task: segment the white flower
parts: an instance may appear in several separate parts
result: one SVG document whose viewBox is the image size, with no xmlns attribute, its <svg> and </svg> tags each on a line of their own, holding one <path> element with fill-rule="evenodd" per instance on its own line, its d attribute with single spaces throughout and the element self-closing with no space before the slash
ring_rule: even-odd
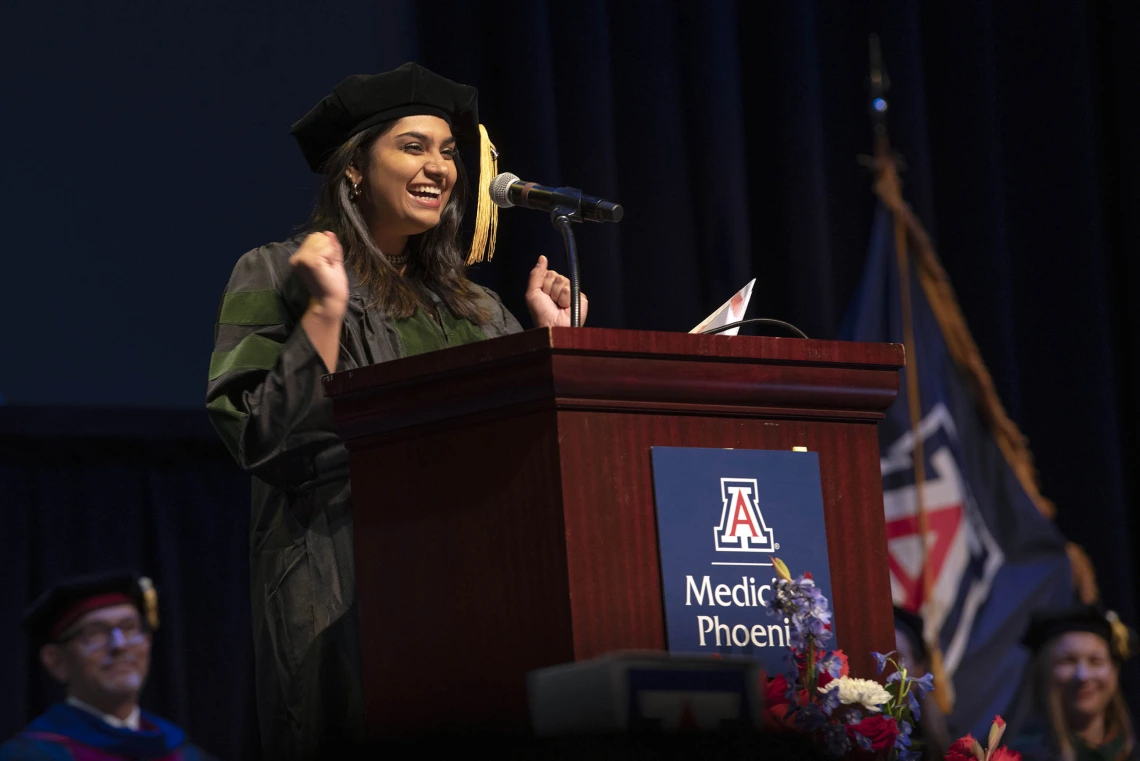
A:
<svg viewBox="0 0 1140 761">
<path fill-rule="evenodd" d="M 824 687 L 819 688 L 821 693 L 827 693 L 838 688 L 839 699 L 842 704 L 859 704 L 867 710 L 874 712 L 881 710 L 881 706 L 887 703 L 890 699 L 890 695 L 882 685 L 872 680 L 845 677 L 841 677 L 830 682 Z"/>
</svg>

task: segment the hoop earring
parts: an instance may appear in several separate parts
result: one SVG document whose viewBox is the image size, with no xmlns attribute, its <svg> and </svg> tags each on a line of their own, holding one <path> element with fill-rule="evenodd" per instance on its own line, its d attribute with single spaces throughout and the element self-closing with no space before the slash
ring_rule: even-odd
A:
<svg viewBox="0 0 1140 761">
<path fill-rule="evenodd" d="M 361 193 L 359 187 L 359 183 L 352 183 L 352 190 L 351 197 L 354 199 L 358 199 Z"/>
</svg>

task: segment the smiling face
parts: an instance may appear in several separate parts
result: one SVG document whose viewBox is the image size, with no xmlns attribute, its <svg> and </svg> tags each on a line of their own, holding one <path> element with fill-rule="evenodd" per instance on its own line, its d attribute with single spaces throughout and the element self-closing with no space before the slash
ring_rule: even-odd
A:
<svg viewBox="0 0 1140 761">
<path fill-rule="evenodd" d="M 456 144 L 447 121 L 435 116 L 419 115 L 401 118 L 374 141 L 369 154 L 369 165 L 364 175 L 355 167 L 350 167 L 347 173 L 350 182 L 361 184 L 361 200 L 370 225 L 382 238 L 416 235 L 435 227 L 457 181 Z"/>
<path fill-rule="evenodd" d="M 1101 636 L 1088 632 L 1069 632 L 1056 639 L 1051 648 L 1051 676 L 1054 687 L 1060 693 L 1064 710 L 1072 722 L 1080 723 L 1105 712 L 1118 687 L 1118 669 L 1110 654 L 1108 643 Z"/>
<path fill-rule="evenodd" d="M 143 626 L 139 612 L 132 604 L 122 604 L 99 609 L 86 614 L 61 636 L 61 642 L 45 645 L 41 651 L 41 659 L 50 673 L 67 687 L 68 694 L 109 713 L 110 707 L 137 702 L 148 672 L 151 641 Z"/>
</svg>

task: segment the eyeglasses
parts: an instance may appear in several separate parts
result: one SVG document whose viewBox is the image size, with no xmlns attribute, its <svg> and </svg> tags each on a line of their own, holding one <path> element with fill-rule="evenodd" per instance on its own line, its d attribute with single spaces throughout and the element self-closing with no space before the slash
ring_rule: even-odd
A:
<svg viewBox="0 0 1140 761">
<path fill-rule="evenodd" d="M 140 644 L 146 640 L 146 633 L 139 620 L 128 620 L 112 625 L 99 622 L 94 622 L 81 627 L 61 638 L 58 643 L 63 644 L 72 641 L 76 641 L 86 650 L 108 649 L 113 645 L 120 647 L 132 646 Z M 114 636 L 115 632 L 119 632 L 117 640 Z"/>
</svg>

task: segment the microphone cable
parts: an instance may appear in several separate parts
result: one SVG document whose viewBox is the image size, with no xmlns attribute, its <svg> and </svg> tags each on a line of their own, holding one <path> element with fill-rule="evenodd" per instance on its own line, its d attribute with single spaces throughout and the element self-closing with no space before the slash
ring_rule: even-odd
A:
<svg viewBox="0 0 1140 761">
<path fill-rule="evenodd" d="M 762 324 L 780 327 L 799 338 L 806 339 L 810 338 L 805 333 L 795 326 L 790 323 L 781 320 L 770 318 L 749 318 L 713 328 L 701 331 L 700 335 L 706 335 L 717 334 L 731 329 L 750 324 Z"/>
</svg>

